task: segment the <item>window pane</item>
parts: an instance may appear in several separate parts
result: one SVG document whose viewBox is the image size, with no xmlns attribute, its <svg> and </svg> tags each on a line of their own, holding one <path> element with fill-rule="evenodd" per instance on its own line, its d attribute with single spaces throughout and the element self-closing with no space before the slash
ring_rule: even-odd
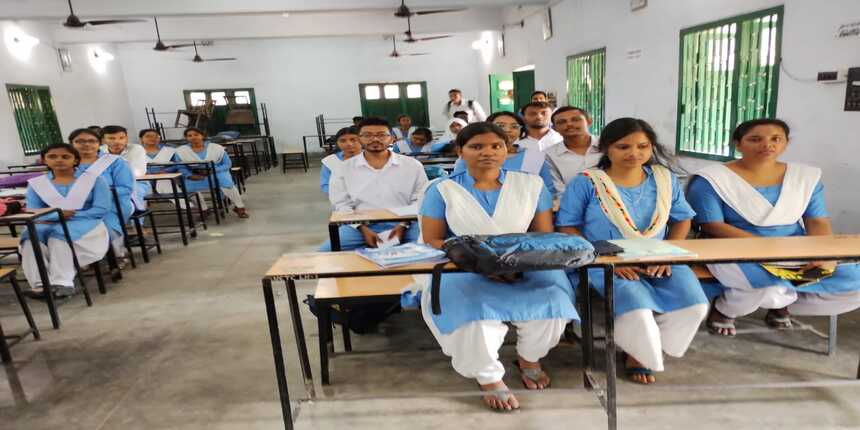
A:
<svg viewBox="0 0 860 430">
<path fill-rule="evenodd" d="M 216 106 L 223 106 L 227 105 L 226 93 L 224 92 L 212 92 L 211 94 L 211 98 L 215 103 Z"/>
<path fill-rule="evenodd" d="M 190 96 L 190 100 L 191 106 L 201 106 L 205 104 L 206 100 L 206 94 L 203 92 L 191 92 L 189 98 Z"/>
<path fill-rule="evenodd" d="M 380 99 L 380 91 L 378 86 L 374 85 L 364 86 L 365 100 L 376 100 Z"/>
<path fill-rule="evenodd" d="M 244 104 L 249 105 L 251 102 L 250 95 L 249 91 L 236 91 L 235 93 L 234 91 L 235 103 L 238 104 Z"/>
<path fill-rule="evenodd" d="M 52 105 L 52 99 L 49 88 L 44 87 L 7 85 L 7 90 L 14 117 L 17 125 L 18 133 L 25 155 L 32 155 L 37 154 L 46 146 L 53 143 L 58 143 L 63 141 L 56 115 Z"/>
<path fill-rule="evenodd" d="M 568 59 L 567 81 L 568 97 L 568 104 L 586 109 L 591 114 L 593 122 L 591 132 L 596 135 L 600 133 L 604 124 L 604 114 L 605 108 L 604 103 L 605 49 L 573 56 Z"/>
<path fill-rule="evenodd" d="M 411 84 L 407 85 L 407 98 L 413 99 L 416 98 L 421 98 L 422 96 L 422 92 L 421 85 L 419 84 Z"/>
<path fill-rule="evenodd" d="M 399 91 L 399 86 L 397 85 L 385 85 L 384 88 L 384 94 L 386 99 L 396 99 L 400 98 Z"/>
</svg>

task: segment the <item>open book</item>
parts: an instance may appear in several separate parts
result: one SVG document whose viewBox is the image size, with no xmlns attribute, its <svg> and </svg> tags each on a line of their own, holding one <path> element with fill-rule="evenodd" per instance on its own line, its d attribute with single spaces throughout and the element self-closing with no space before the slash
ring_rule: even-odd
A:
<svg viewBox="0 0 860 430">
<path fill-rule="evenodd" d="M 622 259 L 629 260 L 663 258 L 669 259 L 677 257 L 696 257 L 697 254 L 680 247 L 671 244 L 662 240 L 650 239 L 622 239 L 618 240 L 610 240 L 609 242 L 623 248 L 624 251 L 616 255 Z"/>
<path fill-rule="evenodd" d="M 381 248 L 362 248 L 355 251 L 358 255 L 371 261 L 383 268 L 392 268 L 417 263 L 439 263 L 447 261 L 446 255 L 444 251 L 426 245 L 414 243 L 406 243 L 406 244 Z"/>
</svg>

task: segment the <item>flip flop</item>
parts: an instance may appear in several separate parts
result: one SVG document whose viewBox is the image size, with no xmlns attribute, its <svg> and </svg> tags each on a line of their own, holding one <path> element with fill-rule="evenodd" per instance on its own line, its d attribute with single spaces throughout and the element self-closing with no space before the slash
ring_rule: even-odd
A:
<svg viewBox="0 0 860 430">
<path fill-rule="evenodd" d="M 482 397 L 490 396 L 494 398 L 498 401 L 506 404 L 512 395 L 511 391 L 507 388 L 491 390 L 484 390 L 479 383 L 477 384 L 482 393 Z M 507 413 L 512 412 L 520 408 L 519 407 L 510 409 L 511 410 L 500 408 L 493 408 L 488 405 L 487 406 L 490 410 L 501 413 Z"/>
<path fill-rule="evenodd" d="M 628 353 L 624 353 L 623 356 L 624 363 L 626 376 L 633 382 L 643 385 L 651 385 L 654 383 L 643 383 L 633 379 L 633 375 L 641 375 L 646 377 L 655 375 L 652 369 L 641 367 L 627 367 L 627 361 L 629 357 Z"/>
<path fill-rule="evenodd" d="M 548 379 L 550 379 L 547 373 L 541 368 L 524 368 L 520 367 L 518 359 L 514 359 L 512 363 L 519 371 L 521 375 L 525 377 L 537 385 L 538 385 L 540 380 L 543 375 Z M 531 389 L 526 385 L 525 381 L 521 381 L 525 389 Z M 549 388 L 551 383 L 551 379 L 550 382 L 543 389 Z"/>
<path fill-rule="evenodd" d="M 706 326 L 711 334 L 730 337 L 734 337 L 736 335 L 735 319 L 727 317 L 718 311 L 713 304 L 711 310 L 706 320 Z M 717 313 L 723 318 L 727 321 L 713 321 L 712 316 Z M 720 329 L 730 330 L 734 330 L 735 333 L 729 334 L 724 334 L 719 332 Z"/>
<path fill-rule="evenodd" d="M 793 326 L 789 315 L 781 315 L 777 313 L 773 310 L 769 310 L 765 317 L 765 322 L 767 326 L 773 329 L 778 330 L 784 330 L 789 329 Z"/>
</svg>

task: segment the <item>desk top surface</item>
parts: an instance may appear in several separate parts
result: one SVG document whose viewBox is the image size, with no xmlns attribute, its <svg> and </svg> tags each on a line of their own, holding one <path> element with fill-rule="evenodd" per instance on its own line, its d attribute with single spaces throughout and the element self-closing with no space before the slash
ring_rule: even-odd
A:
<svg viewBox="0 0 860 430">
<path fill-rule="evenodd" d="M 456 157 L 445 157 L 423 158 L 415 158 L 423 164 L 446 164 L 455 163 L 459 159 Z"/>
<path fill-rule="evenodd" d="M 0 217 L 0 224 L 12 222 L 16 222 L 26 221 L 37 217 L 49 212 L 55 211 L 55 208 L 44 208 L 42 209 L 37 209 L 33 211 L 24 212 L 13 215 L 11 215 Z"/>
<path fill-rule="evenodd" d="M 860 235 L 839 235 L 837 236 L 810 236 L 767 238 L 718 239 L 681 240 L 669 242 L 698 254 L 694 257 L 682 257 L 624 260 L 618 257 L 599 257 L 591 266 L 610 264 L 622 265 L 663 264 L 670 262 L 678 264 L 712 262 L 742 262 L 832 259 L 860 259 Z M 297 279 L 306 279 L 335 277 L 430 273 L 434 265 L 427 263 L 415 264 L 388 269 L 384 269 L 350 251 L 327 253 L 318 252 L 308 253 L 286 254 L 278 259 L 264 277 L 271 279 L 290 278 Z M 445 270 L 456 270 L 452 263 Z"/>
<path fill-rule="evenodd" d="M 399 275 L 397 276 L 386 276 L 354 278 L 324 279 L 320 280 L 317 285 L 314 296 L 316 300 L 337 299 L 356 297 L 385 296 L 391 296 L 400 295 L 403 288 L 414 282 L 414 278 L 409 275 Z"/>
<path fill-rule="evenodd" d="M 168 179 L 172 179 L 177 178 L 182 176 L 182 174 L 178 172 L 170 173 L 147 174 L 142 176 L 136 179 L 139 180 L 151 180 Z"/>
<path fill-rule="evenodd" d="M 15 272 L 15 270 L 10 268 L 0 268 L 0 279 L 6 278 L 10 274 Z"/>
<path fill-rule="evenodd" d="M 375 209 L 371 210 L 362 210 L 351 212 L 332 212 L 329 222 L 332 223 L 372 222 L 397 221 L 408 221 L 417 220 L 417 215 L 398 215 L 387 209 Z"/>
</svg>

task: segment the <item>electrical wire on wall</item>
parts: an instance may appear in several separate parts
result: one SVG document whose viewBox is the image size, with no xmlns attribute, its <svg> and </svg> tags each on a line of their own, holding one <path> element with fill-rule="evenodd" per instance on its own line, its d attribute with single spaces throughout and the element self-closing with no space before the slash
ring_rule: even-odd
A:
<svg viewBox="0 0 860 430">
<path fill-rule="evenodd" d="M 809 78 L 803 78 L 797 77 L 790 72 L 785 65 L 785 61 L 783 57 L 780 62 L 780 68 L 785 74 L 788 77 L 792 80 L 798 82 L 803 82 L 807 83 L 818 82 L 817 77 Z"/>
</svg>

